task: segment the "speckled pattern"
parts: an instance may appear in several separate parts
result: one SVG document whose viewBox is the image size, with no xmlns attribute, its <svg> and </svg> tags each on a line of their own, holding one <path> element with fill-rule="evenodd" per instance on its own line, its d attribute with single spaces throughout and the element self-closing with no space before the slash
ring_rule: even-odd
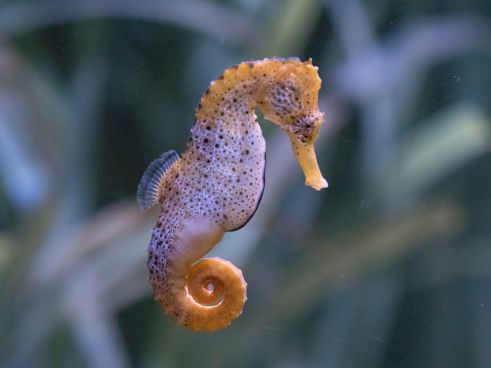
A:
<svg viewBox="0 0 491 368">
<path fill-rule="evenodd" d="M 235 230 L 245 225 L 257 209 L 264 189 L 265 142 L 255 114 L 255 106 L 259 107 L 266 118 L 282 128 L 290 137 L 294 153 L 306 177 L 306 184 L 318 190 L 328 185 L 319 171 L 313 147 L 323 116 L 318 110 L 317 103 L 320 79 L 311 61 L 301 62 L 297 59 L 279 59 L 275 58 L 241 63 L 226 70 L 221 76 L 212 82 L 201 98 L 197 109 L 189 143 L 181 158 L 171 164 L 159 181 L 159 201 L 162 207 L 149 246 L 148 268 L 155 298 L 166 312 L 179 324 L 196 331 L 213 331 L 227 326 L 240 315 L 246 299 L 246 285 L 241 272 L 230 263 L 217 258 L 195 262 L 205 255 L 222 237 L 224 232 Z"/>
</svg>

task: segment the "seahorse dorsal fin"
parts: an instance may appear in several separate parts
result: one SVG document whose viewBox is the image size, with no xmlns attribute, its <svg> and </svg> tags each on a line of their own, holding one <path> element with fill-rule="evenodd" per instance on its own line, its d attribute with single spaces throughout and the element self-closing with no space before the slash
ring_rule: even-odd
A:
<svg viewBox="0 0 491 368">
<path fill-rule="evenodd" d="M 140 181 L 137 191 L 137 202 L 139 207 L 142 211 L 146 211 L 158 202 L 160 185 L 164 176 L 173 163 L 179 159 L 178 155 L 174 150 L 170 150 L 161 154 L 160 157 L 151 162 L 144 173 Z"/>
</svg>

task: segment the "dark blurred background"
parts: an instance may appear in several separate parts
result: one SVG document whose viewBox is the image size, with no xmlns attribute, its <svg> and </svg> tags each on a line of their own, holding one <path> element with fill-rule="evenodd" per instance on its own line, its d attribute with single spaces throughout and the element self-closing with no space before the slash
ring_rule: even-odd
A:
<svg viewBox="0 0 491 368">
<path fill-rule="evenodd" d="M 41 1 L 0 1 L 0 367 L 433 367 L 491 367 L 491 3 L 487 0 L 452 1 L 360 0 L 216 0 L 55 0 Z M 312 58 L 323 80 L 319 104 L 326 118 L 316 145 L 321 169 L 331 185 L 319 193 L 303 185 L 303 176 L 291 153 L 287 136 L 266 121 L 262 125 L 268 152 L 265 195 L 254 218 L 244 229 L 227 235 L 212 253 L 232 261 L 243 270 L 250 294 L 242 316 L 227 329 L 211 334 L 196 334 L 177 327 L 153 302 L 146 269 L 147 246 L 157 209 L 142 215 L 136 207 L 135 194 L 139 179 L 149 162 L 168 149 L 183 151 L 199 98 L 210 82 L 228 66 L 247 60 L 275 56 Z"/>
</svg>

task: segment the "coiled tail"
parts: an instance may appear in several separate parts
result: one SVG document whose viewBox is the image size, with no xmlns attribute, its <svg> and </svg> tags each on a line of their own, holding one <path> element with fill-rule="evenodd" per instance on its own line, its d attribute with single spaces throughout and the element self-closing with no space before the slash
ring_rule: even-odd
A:
<svg viewBox="0 0 491 368">
<path fill-rule="evenodd" d="M 223 231 L 215 224 L 208 220 L 188 220 L 182 226 L 177 226 L 175 234 L 164 240 L 160 238 L 160 231 L 156 234 L 155 242 L 167 243 L 166 258 L 160 258 L 151 254 L 149 258 L 149 267 L 151 271 L 151 276 L 150 280 L 154 290 L 155 297 L 165 312 L 171 316 L 177 323 L 194 331 L 211 332 L 226 327 L 241 314 L 246 298 L 246 283 L 241 271 L 231 263 L 219 258 L 208 258 L 197 261 L 212 248 L 223 236 Z"/>
<path fill-rule="evenodd" d="M 243 277 L 241 270 L 235 267 L 232 263 L 219 258 L 208 258 L 200 261 L 191 267 L 190 271 L 186 279 L 186 284 L 188 295 L 185 308 L 188 312 L 185 325 L 192 330 L 209 332 L 226 327 L 235 319 L 241 315 L 246 299 L 246 283 Z"/>
</svg>

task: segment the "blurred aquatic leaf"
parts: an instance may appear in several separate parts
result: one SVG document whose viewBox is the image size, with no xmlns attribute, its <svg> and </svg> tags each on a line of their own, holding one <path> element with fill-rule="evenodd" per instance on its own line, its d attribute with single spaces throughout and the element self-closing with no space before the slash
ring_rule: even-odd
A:
<svg viewBox="0 0 491 368">
<path fill-rule="evenodd" d="M 16 104 L 9 100 L 8 96 L 0 96 L 0 183 L 5 191 L 7 197 L 14 206 L 20 211 L 24 211 L 38 205 L 43 201 L 47 194 L 50 186 L 50 178 L 47 172 L 47 168 L 32 149 L 32 146 L 25 140 L 28 136 L 24 130 L 22 125 L 19 121 L 15 111 L 8 110 L 15 110 Z"/>
<path fill-rule="evenodd" d="M 5 265 L 9 263 L 13 254 L 12 245 L 13 247 L 13 240 L 11 236 L 5 233 L 0 233 L 0 274 L 5 266 Z"/>
<path fill-rule="evenodd" d="M 30 210 L 43 202 L 53 188 L 54 184 L 52 175 L 53 171 L 59 168 L 60 160 L 54 153 L 53 146 L 60 134 L 57 129 L 55 115 L 59 117 L 63 114 L 58 108 L 56 101 L 48 86 L 39 79 L 35 72 L 30 69 L 8 45 L 0 42 L 0 183 L 7 197 L 14 207 L 23 212 Z M 63 143 L 58 141 L 59 147 L 63 148 Z M 45 110 L 49 105 L 51 112 Z"/>
<path fill-rule="evenodd" d="M 255 41 L 260 31 L 261 26 L 252 19 L 243 16 L 238 12 L 208 0 L 142 0 L 135 2 L 131 1 L 99 0 L 67 0 L 46 2 L 26 1 L 14 2 L 3 6 L 0 10 L 0 35 L 11 37 L 17 36 L 20 34 L 32 32 L 38 29 L 61 24 L 101 18 L 116 18 L 152 21 L 164 24 L 173 24 L 188 29 L 194 30 L 212 37 L 218 37 L 232 44 L 249 44 Z"/>
<path fill-rule="evenodd" d="M 459 104 L 447 108 L 420 124 L 418 129 L 407 137 L 401 144 L 400 154 L 395 161 L 392 177 L 390 179 L 392 195 L 407 194 L 417 195 L 470 161 L 489 151 L 491 147 L 491 122 L 483 110 L 477 106 L 466 104 Z"/>
<path fill-rule="evenodd" d="M 319 298 L 319 294 L 332 292 L 336 288 L 343 288 L 358 281 L 362 278 L 398 262 L 403 258 L 422 250 L 429 240 L 449 237 L 459 233 L 465 226 L 465 217 L 453 203 L 435 203 L 422 206 L 412 213 L 389 218 L 383 217 L 374 220 L 357 231 L 351 232 L 335 239 L 327 239 L 325 244 L 315 247 L 316 252 L 298 264 L 294 271 L 277 295 L 270 310 L 275 312 L 270 317 L 274 320 L 287 319 L 296 314 L 300 314 L 313 305 L 314 299 Z M 342 248 L 338 249 L 328 244 L 343 244 Z M 295 300 L 289 300 L 292 295 L 296 295 Z"/>
<path fill-rule="evenodd" d="M 322 6 L 320 0 L 307 0 L 303 1 L 291 0 L 276 3 L 276 10 L 277 14 L 273 17 L 269 31 L 269 35 L 267 40 L 264 45 L 264 49 L 269 53 L 265 56 L 287 56 L 297 55 L 302 52 L 304 47 L 310 36 L 322 12 Z M 265 57 L 264 52 L 261 52 L 260 57 Z"/>
</svg>

